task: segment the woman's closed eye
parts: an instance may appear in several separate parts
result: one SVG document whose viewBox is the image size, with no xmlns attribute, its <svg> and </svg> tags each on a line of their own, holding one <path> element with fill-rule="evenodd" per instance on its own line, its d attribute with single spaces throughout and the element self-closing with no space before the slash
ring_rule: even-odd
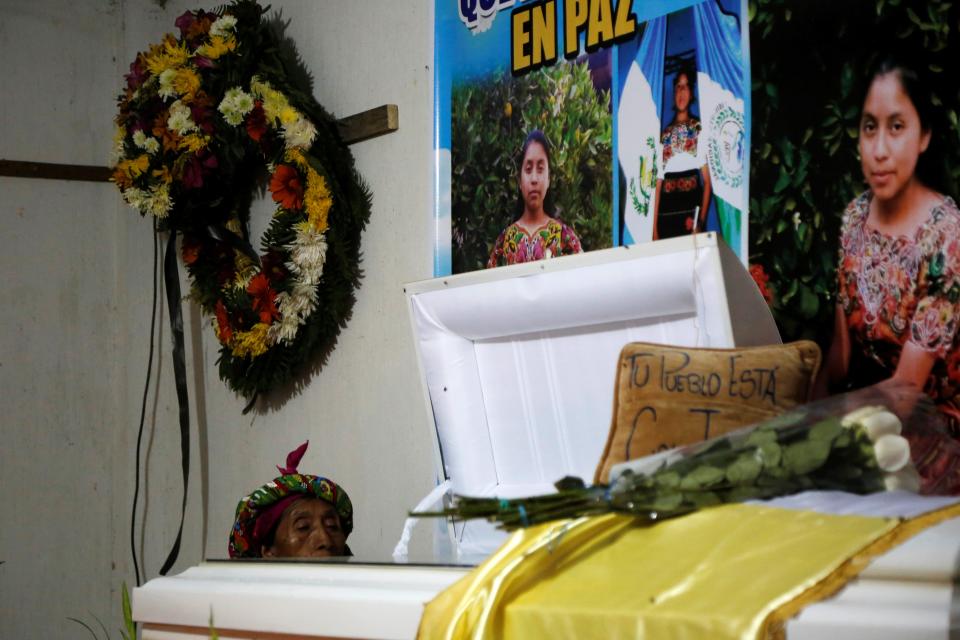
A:
<svg viewBox="0 0 960 640">
<path fill-rule="evenodd" d="M 308 531 L 311 527 L 311 523 L 310 519 L 306 518 L 298 518 L 294 523 L 294 530 L 300 532 L 304 532 Z"/>
</svg>

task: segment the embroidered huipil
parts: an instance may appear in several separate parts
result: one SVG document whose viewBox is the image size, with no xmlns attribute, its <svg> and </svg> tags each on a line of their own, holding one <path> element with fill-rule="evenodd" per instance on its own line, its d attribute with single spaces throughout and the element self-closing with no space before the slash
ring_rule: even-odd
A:
<svg viewBox="0 0 960 640">
<path fill-rule="evenodd" d="M 493 247 L 486 268 L 515 264 L 583 252 L 578 236 L 571 227 L 555 219 L 552 219 L 531 234 L 517 223 L 510 224 L 498 237 Z"/>
<path fill-rule="evenodd" d="M 838 276 L 838 301 L 845 315 L 851 343 L 851 364 L 849 377 L 854 386 L 876 382 L 878 377 L 889 377 L 895 372 L 903 346 L 909 341 L 937 357 L 924 388 L 947 419 L 951 435 L 960 439 L 960 352 L 957 329 L 960 309 L 960 212 L 952 199 L 947 198 L 931 210 L 927 219 L 911 237 L 887 235 L 866 225 L 872 193 L 868 191 L 849 204 L 843 218 Z M 938 451 L 915 452 L 926 459 L 920 470 L 926 483 L 935 479 Z M 924 443 L 910 443 L 916 448 Z M 946 469 L 947 461 L 941 460 L 942 466 Z"/>
</svg>

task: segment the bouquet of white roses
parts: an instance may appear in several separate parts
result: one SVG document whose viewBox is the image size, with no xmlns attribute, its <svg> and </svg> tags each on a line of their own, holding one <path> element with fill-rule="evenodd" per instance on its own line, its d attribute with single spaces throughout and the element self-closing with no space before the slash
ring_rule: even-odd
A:
<svg viewBox="0 0 960 640">
<path fill-rule="evenodd" d="M 767 421 L 704 442 L 619 465 L 612 471 L 610 484 L 587 487 L 579 478 L 565 478 L 556 483 L 557 493 L 518 499 L 455 497 L 453 505 L 443 511 L 412 514 L 418 516 L 448 516 L 456 519 L 487 518 L 509 529 L 555 519 L 615 512 L 630 513 L 649 522 L 677 516 L 711 505 L 777 497 L 809 490 L 837 490 L 860 494 L 896 489 L 920 492 L 922 481 L 911 458 L 910 438 L 942 439 L 944 447 L 955 447 L 960 461 L 960 446 L 945 433 L 938 413 L 927 396 L 907 386 L 882 385 L 812 403 Z"/>
</svg>

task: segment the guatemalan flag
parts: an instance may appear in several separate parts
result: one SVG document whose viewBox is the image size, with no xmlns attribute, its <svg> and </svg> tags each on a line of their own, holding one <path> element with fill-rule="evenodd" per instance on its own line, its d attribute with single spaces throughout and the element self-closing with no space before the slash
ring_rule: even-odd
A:
<svg viewBox="0 0 960 640">
<path fill-rule="evenodd" d="M 697 104 L 702 127 L 698 142 L 697 159 L 707 166 L 711 177 L 712 203 L 708 229 L 719 231 L 726 242 L 743 260 L 747 254 L 748 152 L 748 118 L 744 103 L 749 97 L 749 66 L 745 59 L 746 36 L 735 16 L 724 13 L 718 0 L 705 0 L 679 9 L 692 13 L 697 73 Z M 652 237 L 656 180 L 665 174 L 660 138 L 663 127 L 664 65 L 668 44 L 668 16 L 662 16 L 646 22 L 635 58 L 627 71 L 617 111 L 618 160 L 624 179 L 623 244 L 649 241 Z M 741 14 L 745 20 L 744 2 Z"/>
<path fill-rule="evenodd" d="M 654 203 L 657 177 L 662 177 L 661 126 L 661 104 L 663 89 L 667 17 L 661 16 L 646 23 L 637 54 L 629 69 L 620 98 L 618 112 L 618 160 L 625 177 L 625 204 L 623 238 L 624 245 L 652 240 Z"/>
<path fill-rule="evenodd" d="M 697 78 L 702 128 L 700 144 L 707 144 L 706 155 L 720 231 L 727 244 L 745 261 L 747 254 L 748 156 L 749 142 L 744 97 L 748 94 L 749 80 L 741 44 L 741 29 L 735 16 L 723 14 L 715 0 L 708 0 L 693 6 L 696 43 Z"/>
</svg>

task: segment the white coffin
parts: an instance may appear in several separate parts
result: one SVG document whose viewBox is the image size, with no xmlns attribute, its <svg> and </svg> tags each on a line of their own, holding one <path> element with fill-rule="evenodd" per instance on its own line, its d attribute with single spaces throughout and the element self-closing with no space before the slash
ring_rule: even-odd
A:
<svg viewBox="0 0 960 640">
<path fill-rule="evenodd" d="M 619 352 L 628 342 L 641 341 L 692 347 L 731 347 L 780 343 L 775 323 L 753 280 L 731 250 L 713 232 L 415 283 L 405 287 L 420 366 L 435 452 L 437 484 L 459 495 L 513 497 L 551 492 L 555 481 L 569 474 L 591 480 L 603 450 L 611 420 L 614 384 Z M 501 544 L 504 535 L 485 522 L 472 522 L 447 529 L 455 558 L 481 558 Z M 403 556 L 403 540 L 396 555 Z"/>
</svg>

